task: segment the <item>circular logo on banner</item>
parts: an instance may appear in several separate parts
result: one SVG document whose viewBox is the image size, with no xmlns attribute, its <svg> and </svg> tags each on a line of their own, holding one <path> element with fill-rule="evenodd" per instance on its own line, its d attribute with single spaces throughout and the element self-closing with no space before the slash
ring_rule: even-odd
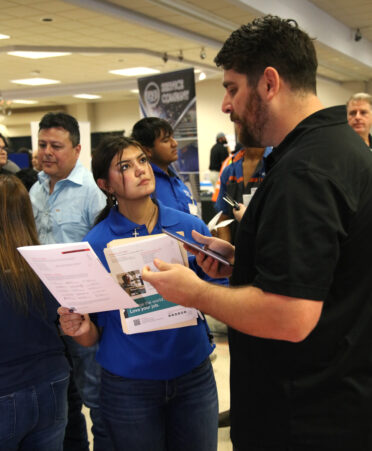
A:
<svg viewBox="0 0 372 451">
<path fill-rule="evenodd" d="M 152 107 L 154 107 L 159 103 L 160 97 L 160 91 L 159 87 L 156 83 L 152 81 L 152 82 L 148 83 L 146 87 L 144 92 L 144 96 L 146 104 Z"/>
</svg>

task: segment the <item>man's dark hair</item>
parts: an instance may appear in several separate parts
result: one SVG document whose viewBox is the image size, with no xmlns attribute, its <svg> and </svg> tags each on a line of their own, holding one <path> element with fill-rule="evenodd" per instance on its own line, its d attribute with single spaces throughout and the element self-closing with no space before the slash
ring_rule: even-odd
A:
<svg viewBox="0 0 372 451">
<path fill-rule="evenodd" d="M 39 131 L 43 129 L 57 128 L 59 127 L 64 129 L 69 132 L 70 137 L 73 147 L 76 147 L 80 142 L 80 135 L 79 126 L 77 120 L 73 117 L 67 114 L 62 112 L 54 113 L 50 112 L 50 113 L 45 114 L 39 123 Z"/>
<path fill-rule="evenodd" d="M 247 75 L 248 82 L 252 86 L 256 86 L 266 67 L 270 66 L 275 68 L 283 79 L 291 86 L 292 90 L 316 93 L 316 81 L 317 59 L 313 41 L 306 33 L 299 28 L 296 21 L 291 19 L 282 19 L 276 16 L 268 15 L 262 18 L 258 18 L 234 31 L 226 41 L 214 60 L 217 66 L 221 66 L 226 70 L 232 69 L 238 73 Z"/>
<path fill-rule="evenodd" d="M 152 148 L 156 139 L 161 135 L 161 132 L 163 132 L 165 137 L 169 137 L 173 135 L 173 129 L 171 125 L 166 120 L 155 117 L 148 117 L 140 120 L 134 125 L 132 132 L 132 137 L 137 141 L 143 146 L 150 148 Z"/>
</svg>

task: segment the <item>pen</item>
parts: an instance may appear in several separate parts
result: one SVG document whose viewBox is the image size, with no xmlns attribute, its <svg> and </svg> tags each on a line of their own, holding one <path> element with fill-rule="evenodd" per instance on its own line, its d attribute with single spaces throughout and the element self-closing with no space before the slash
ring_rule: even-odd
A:
<svg viewBox="0 0 372 451">
<path fill-rule="evenodd" d="M 228 203 L 231 207 L 237 210 L 240 210 L 240 206 L 239 206 L 238 202 L 237 202 L 228 195 L 227 195 L 223 197 L 223 200 Z"/>
</svg>

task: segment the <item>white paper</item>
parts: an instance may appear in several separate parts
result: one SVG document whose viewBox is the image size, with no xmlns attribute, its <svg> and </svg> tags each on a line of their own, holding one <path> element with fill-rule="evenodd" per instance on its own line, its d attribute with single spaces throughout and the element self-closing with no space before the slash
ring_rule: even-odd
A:
<svg viewBox="0 0 372 451">
<path fill-rule="evenodd" d="M 113 280 L 96 255 L 87 241 L 77 243 L 70 243 L 22 247 L 18 248 L 19 251 L 61 305 L 80 313 L 91 313 L 132 307 L 136 307 L 137 303 Z"/>
<path fill-rule="evenodd" d="M 141 271 L 144 265 L 148 265 L 152 271 L 158 271 L 153 262 L 154 258 L 158 258 L 169 263 L 175 263 L 184 264 L 182 253 L 177 241 L 164 234 L 159 234 L 142 240 L 130 241 L 125 244 L 125 239 L 121 240 L 121 244 L 108 247 L 104 251 L 113 278 L 140 304 L 134 308 L 126 309 L 122 318 L 124 332 L 129 334 L 145 332 L 196 319 L 198 314 L 196 309 L 188 308 L 165 301 L 157 292 L 153 286 L 141 278 Z"/>
<path fill-rule="evenodd" d="M 218 223 L 219 220 L 222 214 L 222 210 L 221 210 L 208 222 L 207 226 L 210 232 L 216 230 L 221 227 L 225 227 L 234 221 L 236 219 L 229 219 L 222 221 Z"/>
<path fill-rule="evenodd" d="M 243 205 L 247 207 L 249 204 L 257 189 L 257 187 L 254 187 L 250 189 L 250 194 L 243 194 Z"/>
</svg>

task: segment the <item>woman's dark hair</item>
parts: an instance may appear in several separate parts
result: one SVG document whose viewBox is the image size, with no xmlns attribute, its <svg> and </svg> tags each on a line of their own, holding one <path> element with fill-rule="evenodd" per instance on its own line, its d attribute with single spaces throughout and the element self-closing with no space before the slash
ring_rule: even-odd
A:
<svg viewBox="0 0 372 451">
<path fill-rule="evenodd" d="M 155 117 L 147 117 L 138 121 L 134 126 L 132 132 L 132 137 L 139 143 L 143 146 L 150 148 L 152 148 L 156 139 L 161 135 L 161 132 L 163 132 L 165 137 L 169 137 L 173 135 L 173 129 L 169 122 L 163 119 Z"/>
<path fill-rule="evenodd" d="M 127 147 L 134 146 L 142 149 L 140 144 L 138 142 L 131 138 L 119 136 L 108 136 L 102 140 L 92 154 L 92 171 L 95 182 L 99 179 L 108 180 L 108 175 L 112 159 L 118 154 L 121 156 L 123 152 Z M 106 205 L 102 211 L 100 212 L 95 221 L 95 225 L 97 224 L 107 217 L 111 208 L 115 205 L 116 200 L 113 196 L 101 189 L 106 196 Z"/>
<path fill-rule="evenodd" d="M 295 20 L 289 19 L 282 19 L 276 16 L 268 15 L 262 18 L 258 18 L 234 31 L 226 41 L 214 60 L 216 64 L 226 70 L 233 70 L 241 74 L 245 74 L 250 85 L 255 87 L 265 68 L 269 66 L 274 67 L 282 78 L 290 85 L 293 91 L 300 91 L 316 93 L 316 81 L 317 59 L 313 41 L 306 33 L 299 28 Z"/>
<path fill-rule="evenodd" d="M 36 306 L 43 307 L 43 297 L 40 280 L 17 250 L 17 247 L 24 246 L 35 245 L 39 244 L 30 198 L 26 189 L 20 180 L 14 175 L 0 175 L 0 212 L 0 281 L 5 294 L 10 301 L 18 308 L 23 311 L 27 311 L 28 303 L 31 300 Z"/>
</svg>

